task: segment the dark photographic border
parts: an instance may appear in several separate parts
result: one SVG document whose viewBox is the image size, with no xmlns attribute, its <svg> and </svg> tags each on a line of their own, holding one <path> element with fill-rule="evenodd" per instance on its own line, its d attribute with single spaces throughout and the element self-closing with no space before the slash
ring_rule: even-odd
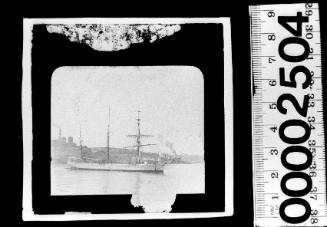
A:
<svg viewBox="0 0 327 227">
<path fill-rule="evenodd" d="M 225 208 L 225 167 L 224 106 L 224 63 L 223 40 L 223 28 L 222 24 L 207 23 L 209 24 L 183 24 L 181 30 L 172 36 L 152 43 L 135 44 L 128 49 L 117 52 L 98 52 L 85 45 L 70 42 L 67 38 L 61 35 L 47 33 L 45 25 L 34 25 L 33 29 L 32 52 L 32 100 L 33 134 L 32 190 L 33 208 L 35 214 L 62 214 L 67 211 L 91 212 L 95 214 L 108 213 L 141 213 L 140 209 L 134 208 L 130 203 L 131 195 L 103 195 L 81 196 L 50 196 L 50 139 L 51 77 L 54 70 L 62 66 L 75 66 L 79 65 L 88 66 L 108 66 L 175 65 L 187 65 L 196 67 L 201 70 L 204 76 L 205 134 L 205 194 L 178 195 L 172 209 L 172 213 L 191 212 L 223 212 Z"/>
</svg>

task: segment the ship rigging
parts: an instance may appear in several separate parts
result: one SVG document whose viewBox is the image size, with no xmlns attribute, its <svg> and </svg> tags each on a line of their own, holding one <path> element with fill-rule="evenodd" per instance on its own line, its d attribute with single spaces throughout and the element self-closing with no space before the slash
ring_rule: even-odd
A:
<svg viewBox="0 0 327 227">
<path fill-rule="evenodd" d="M 82 138 L 81 129 L 80 130 L 80 138 L 81 160 L 79 161 L 73 160 L 69 160 L 67 163 L 71 168 L 76 169 L 96 170 L 119 171 L 147 172 L 154 172 L 163 173 L 164 168 L 165 164 L 160 162 L 160 156 L 158 151 L 157 156 L 157 160 L 153 161 L 145 160 L 142 159 L 141 151 L 141 147 L 148 146 L 152 146 L 157 144 L 141 144 L 141 138 L 153 137 L 153 135 L 149 135 L 141 134 L 140 123 L 141 122 L 140 115 L 140 111 L 138 111 L 137 122 L 137 134 L 127 135 L 127 136 L 132 138 L 136 138 L 136 145 L 129 147 L 136 147 L 137 155 L 136 162 L 131 163 L 127 164 L 121 163 L 111 163 L 109 144 L 110 146 L 110 106 L 109 108 L 109 118 L 107 128 L 107 157 L 106 161 L 102 162 L 88 162 L 85 158 L 83 154 Z"/>
</svg>

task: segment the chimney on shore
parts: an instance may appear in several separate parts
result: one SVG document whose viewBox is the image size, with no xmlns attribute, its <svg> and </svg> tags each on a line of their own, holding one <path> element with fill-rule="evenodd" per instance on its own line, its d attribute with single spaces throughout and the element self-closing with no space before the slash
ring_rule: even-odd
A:
<svg viewBox="0 0 327 227">
<path fill-rule="evenodd" d="M 61 140 L 62 136 L 61 132 L 61 128 L 59 128 L 59 138 L 57 139 Z"/>
</svg>

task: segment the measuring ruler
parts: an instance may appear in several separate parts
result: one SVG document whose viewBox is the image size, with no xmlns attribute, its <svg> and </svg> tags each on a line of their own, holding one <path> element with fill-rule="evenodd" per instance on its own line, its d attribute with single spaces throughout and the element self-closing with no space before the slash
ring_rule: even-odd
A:
<svg viewBox="0 0 327 227">
<path fill-rule="evenodd" d="M 253 178 L 254 190 L 254 225 L 259 226 L 327 226 L 326 179 L 325 138 L 324 134 L 322 86 L 322 77 L 321 68 L 320 26 L 318 4 L 310 3 L 302 4 L 261 5 L 250 6 L 251 32 L 251 54 L 252 94 L 253 164 L 254 174 Z"/>
</svg>

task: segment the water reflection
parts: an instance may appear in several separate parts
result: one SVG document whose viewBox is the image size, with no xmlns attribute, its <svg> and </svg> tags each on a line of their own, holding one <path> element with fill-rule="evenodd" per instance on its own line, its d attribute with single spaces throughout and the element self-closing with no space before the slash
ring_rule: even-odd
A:
<svg viewBox="0 0 327 227">
<path fill-rule="evenodd" d="M 145 211 L 157 212 L 170 211 L 172 203 L 174 202 L 176 193 L 181 194 L 204 193 L 204 164 L 177 164 L 168 166 L 163 174 L 150 173 L 132 172 L 76 170 L 69 169 L 64 165 L 52 165 L 51 172 L 51 195 L 86 195 L 99 194 L 103 195 L 110 194 L 133 194 L 131 201 L 134 206 L 142 205 Z"/>
</svg>

